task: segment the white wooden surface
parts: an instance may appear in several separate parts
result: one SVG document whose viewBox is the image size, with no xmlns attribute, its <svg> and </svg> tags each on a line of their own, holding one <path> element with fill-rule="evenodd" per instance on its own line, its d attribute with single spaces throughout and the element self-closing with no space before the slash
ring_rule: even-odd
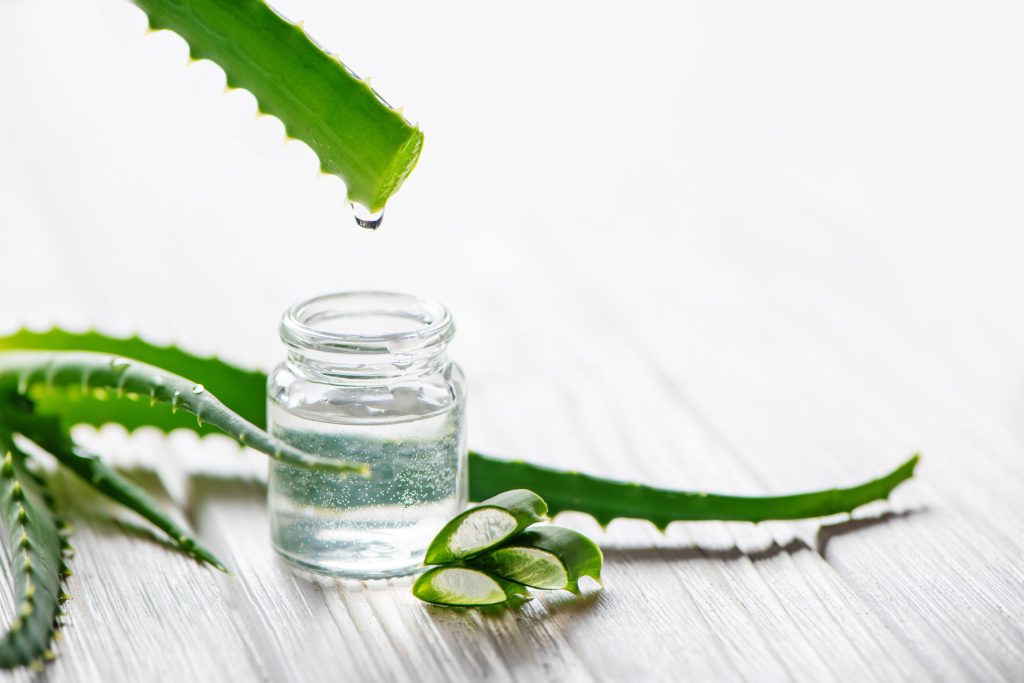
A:
<svg viewBox="0 0 1024 683">
<path fill-rule="evenodd" d="M 644 522 L 618 521 L 602 534 L 586 516 L 559 519 L 599 538 L 607 557 L 607 590 L 580 601 L 549 595 L 518 611 L 494 615 L 429 608 L 413 600 L 406 584 L 312 584 L 292 576 L 269 551 L 259 457 L 220 440 L 107 430 L 81 435 L 152 486 L 234 570 L 232 577 L 201 569 L 168 548 L 141 524 L 62 479 L 77 528 L 70 619 L 56 660 L 37 678 L 56 681 L 618 680 L 1021 680 L 1024 676 L 1024 324 L 1020 186 L 1024 180 L 1021 9 L 1013 4 L 742 2 L 524 3 L 502 8 L 476 3 L 333 3 L 297 0 L 279 5 L 423 124 L 428 140 L 422 163 L 375 235 L 352 226 L 336 180 L 317 178 L 309 149 L 280 143 L 280 125 L 270 118 L 251 123 L 252 103 L 243 92 L 220 97 L 221 75 L 206 62 L 184 68 L 184 47 L 168 34 L 144 37 L 138 12 L 115 1 L 0 1 L 0 326 L 98 326 L 266 367 L 281 357 L 275 322 L 287 303 L 334 289 L 388 288 L 437 297 L 453 308 L 459 328 L 455 352 L 470 378 L 472 447 L 549 464 L 676 486 L 742 493 L 783 492 L 856 482 L 887 470 L 917 449 L 924 455 L 918 477 L 890 500 L 843 517 L 796 524 L 675 524 L 662 536 Z"/>
</svg>

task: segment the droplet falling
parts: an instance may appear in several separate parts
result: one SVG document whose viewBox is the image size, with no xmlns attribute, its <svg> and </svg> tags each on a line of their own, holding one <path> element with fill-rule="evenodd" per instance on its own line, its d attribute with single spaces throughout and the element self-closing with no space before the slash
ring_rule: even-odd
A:
<svg viewBox="0 0 1024 683">
<path fill-rule="evenodd" d="M 380 227 L 383 220 L 384 214 L 383 210 L 376 212 L 371 212 L 361 204 L 352 202 L 351 206 L 353 210 L 356 223 L 360 227 L 371 230 L 375 230 Z"/>
</svg>

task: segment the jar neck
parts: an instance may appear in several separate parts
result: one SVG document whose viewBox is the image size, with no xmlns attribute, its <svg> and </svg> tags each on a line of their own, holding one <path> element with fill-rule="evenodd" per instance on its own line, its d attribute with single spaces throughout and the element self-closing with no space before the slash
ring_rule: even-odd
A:
<svg viewBox="0 0 1024 683">
<path fill-rule="evenodd" d="M 409 378 L 442 372 L 449 364 L 447 347 L 454 334 L 454 325 L 448 310 L 437 302 L 389 292 L 349 292 L 318 297 L 295 305 L 285 313 L 280 326 L 280 337 L 288 347 L 287 365 L 296 373 L 315 381 L 334 383 L 374 381 Z"/>
<path fill-rule="evenodd" d="M 286 363 L 294 373 L 312 381 L 331 382 L 370 381 L 425 376 L 442 372 L 450 363 L 447 353 L 442 352 L 425 359 L 413 359 L 407 360 L 394 356 L 387 360 L 381 359 L 371 362 L 345 362 L 338 358 L 325 359 L 306 353 L 289 350 Z"/>
</svg>

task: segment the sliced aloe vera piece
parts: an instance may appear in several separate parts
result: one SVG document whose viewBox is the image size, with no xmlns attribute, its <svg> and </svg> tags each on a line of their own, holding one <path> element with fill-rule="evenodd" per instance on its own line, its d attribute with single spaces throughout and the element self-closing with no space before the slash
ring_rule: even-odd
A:
<svg viewBox="0 0 1024 683">
<path fill-rule="evenodd" d="M 472 559 L 471 564 L 497 576 L 532 587 L 544 589 L 565 589 L 579 593 L 578 581 L 583 576 L 589 576 L 601 583 L 600 575 L 603 563 L 602 553 L 596 544 L 585 536 L 573 530 L 560 527 L 543 525 L 533 527 L 514 537 L 501 547 L 490 551 Z"/>
<path fill-rule="evenodd" d="M 483 606 L 501 604 L 516 596 L 522 596 L 526 593 L 523 587 L 477 569 L 458 566 L 440 566 L 429 570 L 418 578 L 413 586 L 412 591 L 415 596 L 424 601 L 436 604 L 451 606 Z"/>
<path fill-rule="evenodd" d="M 451 520 L 438 534 L 427 549 L 425 564 L 444 564 L 474 556 L 500 544 L 531 525 L 543 519 L 547 512 L 547 506 L 543 499 L 531 491 L 522 488 L 501 493 L 464 512 Z"/>
</svg>

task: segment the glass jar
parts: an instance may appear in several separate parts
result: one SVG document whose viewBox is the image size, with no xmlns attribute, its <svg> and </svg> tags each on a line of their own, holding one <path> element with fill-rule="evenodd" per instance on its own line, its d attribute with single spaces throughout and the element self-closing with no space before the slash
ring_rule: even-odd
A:
<svg viewBox="0 0 1024 683">
<path fill-rule="evenodd" d="M 353 578 L 384 578 L 414 573 L 421 565 L 427 545 L 448 520 L 464 509 L 468 491 L 464 419 L 465 391 L 461 369 L 447 357 L 447 347 L 455 331 L 449 311 L 437 302 L 387 292 L 351 292 L 323 296 L 292 306 L 281 319 L 280 336 L 288 348 L 287 359 L 272 372 L 268 381 L 268 420 L 271 433 L 299 448 L 317 455 L 367 463 L 373 470 L 368 478 L 314 471 L 277 462 L 270 464 L 268 500 L 273 546 L 284 559 L 306 570 Z"/>
</svg>

